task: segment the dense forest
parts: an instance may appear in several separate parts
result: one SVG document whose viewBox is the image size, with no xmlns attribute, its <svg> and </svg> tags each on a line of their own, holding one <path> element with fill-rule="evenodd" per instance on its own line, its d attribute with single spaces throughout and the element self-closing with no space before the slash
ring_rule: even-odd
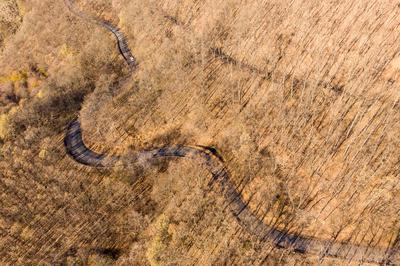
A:
<svg viewBox="0 0 400 266">
<path fill-rule="evenodd" d="M 119 156 L 134 155 L 135 151 L 177 144 L 214 146 L 223 157 L 235 185 L 250 209 L 265 223 L 283 231 L 309 237 L 388 250 L 386 263 L 398 260 L 400 199 L 399 195 L 400 115 L 399 93 L 400 63 L 400 6 L 394 1 L 374 1 L 238 0 L 228 1 L 76 0 L 76 9 L 114 24 L 123 32 L 138 63 L 138 69 L 131 75 L 110 32 L 73 14 L 62 0 L 0 0 L 0 264 L 11 265 L 226 265 L 301 265 L 305 264 L 340 265 L 359 264 L 363 261 L 296 253 L 264 241 L 240 225 L 208 172 L 193 160 L 160 158 L 149 164 L 116 165 L 111 169 L 99 169 L 78 164 L 67 155 L 63 141 L 68 123 L 79 117 L 82 125 L 84 142 L 93 150 Z"/>
</svg>

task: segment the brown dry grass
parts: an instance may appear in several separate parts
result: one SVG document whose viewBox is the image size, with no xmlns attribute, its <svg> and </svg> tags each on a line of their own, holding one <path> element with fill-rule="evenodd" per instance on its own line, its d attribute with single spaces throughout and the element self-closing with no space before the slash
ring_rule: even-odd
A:
<svg viewBox="0 0 400 266">
<path fill-rule="evenodd" d="M 219 148 L 244 198 L 250 200 L 250 207 L 269 223 L 305 235 L 365 245 L 386 247 L 393 246 L 399 229 L 398 215 L 400 204 L 398 181 L 399 133 L 399 7 L 395 1 L 188 1 L 79 1 L 78 8 L 113 21 L 120 26 L 140 64 L 139 70 L 125 87 L 110 92 L 110 83 L 127 73 L 112 36 L 105 30 L 81 20 L 70 14 L 61 2 L 45 0 L 26 3 L 23 21 L 18 30 L 7 38 L 0 58 L 0 87 L 3 125 L 0 161 L 1 190 L 0 223 L 0 257 L 3 263 L 73 263 L 162 264 L 315 264 L 318 258 L 293 254 L 260 242 L 241 228 L 225 208 L 226 202 L 207 185 L 210 178 L 207 173 L 188 160 L 159 161 L 152 169 L 140 169 L 141 182 L 132 185 L 126 173 L 103 172 L 78 165 L 66 156 L 62 144 L 63 130 L 69 121 L 80 112 L 86 142 L 97 150 L 118 153 L 176 143 L 213 145 Z M 322 263 L 348 265 L 348 261 L 325 259 Z"/>
</svg>

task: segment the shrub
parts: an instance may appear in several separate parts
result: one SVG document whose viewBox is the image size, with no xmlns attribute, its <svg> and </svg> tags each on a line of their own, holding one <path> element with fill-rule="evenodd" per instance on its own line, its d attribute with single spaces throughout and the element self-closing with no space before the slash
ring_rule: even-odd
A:
<svg viewBox="0 0 400 266">
<path fill-rule="evenodd" d="M 8 115 L 6 114 L 1 114 L 0 117 L 0 139 L 4 140 L 6 137 L 8 133 L 9 122 Z"/>
<path fill-rule="evenodd" d="M 152 266 L 154 266 L 159 265 L 160 259 L 163 252 L 166 248 L 168 245 L 169 240 L 170 242 L 170 236 L 168 231 L 169 225 L 169 219 L 163 214 L 158 217 L 158 218 L 155 224 L 155 235 L 149 246 L 149 247 L 146 253 L 148 260 Z"/>
</svg>

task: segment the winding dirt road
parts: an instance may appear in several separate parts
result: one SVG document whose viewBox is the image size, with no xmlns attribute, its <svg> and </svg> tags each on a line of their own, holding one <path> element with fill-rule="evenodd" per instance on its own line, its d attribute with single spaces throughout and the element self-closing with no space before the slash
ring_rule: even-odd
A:
<svg viewBox="0 0 400 266">
<path fill-rule="evenodd" d="M 395 265 L 400 264 L 399 252 L 394 248 L 369 248 L 371 247 L 305 237 L 300 235 L 289 233 L 272 227 L 264 223 L 263 220 L 253 213 L 236 189 L 235 185 L 231 182 L 230 175 L 224 164 L 222 156 L 217 153 L 216 150 L 210 147 L 198 146 L 179 146 L 179 145 L 144 151 L 138 151 L 136 157 L 131 159 L 132 164 L 136 161 L 150 162 L 156 158 L 165 157 L 184 157 L 194 160 L 208 170 L 213 177 L 214 182 L 218 184 L 218 188 L 228 202 L 230 210 L 237 220 L 244 228 L 264 241 L 268 241 L 272 243 L 277 247 L 291 250 L 295 252 L 316 255 L 322 258 L 326 256 L 371 263 Z M 105 154 L 99 154 L 87 148 L 82 139 L 82 132 L 79 119 L 69 123 L 64 141 L 65 147 L 67 152 L 73 159 L 79 163 L 94 167 L 107 168 L 112 168 L 119 160 L 130 161 L 124 156 L 109 156 Z M 64 0 L 71 12 L 84 19 L 101 26 L 112 32 L 115 36 L 117 40 L 119 49 L 121 54 L 132 71 L 136 69 L 138 65 L 130 50 L 124 35 L 116 28 L 108 22 L 95 18 L 75 9 L 72 0 Z"/>
</svg>

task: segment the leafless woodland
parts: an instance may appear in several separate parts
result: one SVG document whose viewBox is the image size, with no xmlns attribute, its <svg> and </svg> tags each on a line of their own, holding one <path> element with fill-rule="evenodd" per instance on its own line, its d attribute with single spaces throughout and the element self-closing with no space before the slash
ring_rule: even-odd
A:
<svg viewBox="0 0 400 266">
<path fill-rule="evenodd" d="M 260 240 L 241 226 L 227 208 L 228 202 L 214 187 L 208 172 L 190 159 L 159 159 L 150 167 L 133 166 L 135 176 L 122 165 L 103 170 L 80 165 L 67 156 L 63 143 L 65 130 L 69 122 L 79 116 L 84 130 L 84 140 L 91 149 L 116 155 L 173 144 L 194 144 L 218 147 L 232 176 L 232 180 L 251 210 L 267 224 L 288 232 L 314 238 L 390 250 L 388 258 L 398 256 L 400 220 L 399 174 L 400 86 L 400 4 L 394 0 L 376 1 L 237 0 L 227 1 L 80 0 L 75 3 L 79 9 L 117 25 L 124 33 L 139 63 L 138 69 L 122 87 L 114 85 L 128 72 L 111 33 L 72 15 L 62 0 L 3 0 L 0 5 L 0 263 L 6 265 L 87 265 L 228 265 L 335 265 L 362 264 L 357 260 L 346 260 L 297 253 Z"/>
</svg>

